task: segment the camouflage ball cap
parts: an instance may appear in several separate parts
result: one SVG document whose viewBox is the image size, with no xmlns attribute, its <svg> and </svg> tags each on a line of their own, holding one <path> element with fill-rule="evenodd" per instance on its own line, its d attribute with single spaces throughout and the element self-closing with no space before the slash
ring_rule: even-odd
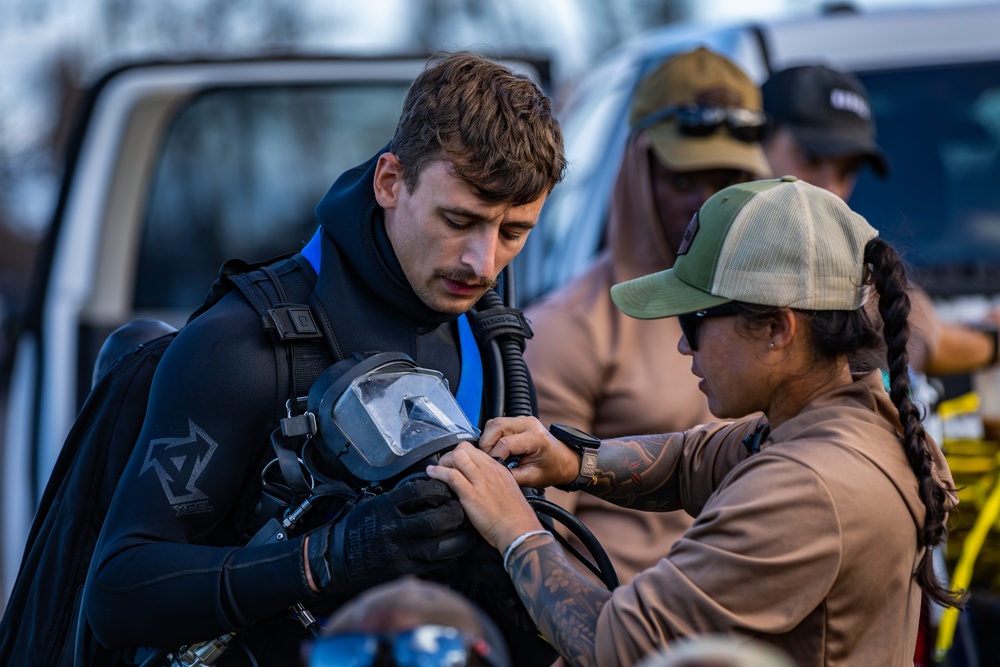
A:
<svg viewBox="0 0 1000 667">
<path fill-rule="evenodd" d="M 865 245 L 879 233 L 836 195 L 788 175 L 780 179 L 751 182 L 727 187 L 710 198 L 691 221 L 673 268 L 612 286 L 612 299 L 622 312 L 638 319 L 653 319 L 694 312 L 733 301 L 806 310 L 855 310 L 865 302 L 866 290 L 863 284 Z"/>
<path fill-rule="evenodd" d="M 762 112 L 762 97 L 759 89 L 737 65 L 725 57 L 704 47 L 673 55 L 643 77 L 636 90 L 630 112 L 630 126 L 635 126 L 644 120 L 671 106 L 688 105 L 733 107 Z M 665 120 L 644 130 L 658 158 L 671 170 L 679 172 L 722 168 L 745 170 L 761 179 L 772 175 L 760 143 L 739 141 L 722 128 L 705 137 L 682 136 L 672 120 Z"/>
</svg>

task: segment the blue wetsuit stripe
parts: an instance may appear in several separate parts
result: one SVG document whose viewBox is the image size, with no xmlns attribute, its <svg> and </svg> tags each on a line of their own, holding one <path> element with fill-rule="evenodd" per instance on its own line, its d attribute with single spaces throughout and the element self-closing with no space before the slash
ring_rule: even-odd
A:
<svg viewBox="0 0 1000 667">
<path fill-rule="evenodd" d="M 472 425 L 479 426 L 483 388 L 483 377 L 482 362 L 479 349 L 466 315 L 464 314 L 458 318 L 459 344 L 461 356 L 461 372 L 456 397 L 457 401 Z M 300 253 L 310 262 L 318 276 L 320 269 L 321 237 L 321 228 L 317 231 Z"/>
<path fill-rule="evenodd" d="M 483 392 L 483 376 L 482 363 L 479 349 L 466 314 L 463 313 L 458 319 L 459 341 L 461 356 L 461 372 L 458 389 L 456 393 L 456 399 L 472 425 L 479 426 L 481 405 Z"/>
<path fill-rule="evenodd" d="M 301 253 L 309 262 L 318 276 L 320 272 L 321 235 L 321 228 L 319 228 L 303 249 Z"/>
</svg>

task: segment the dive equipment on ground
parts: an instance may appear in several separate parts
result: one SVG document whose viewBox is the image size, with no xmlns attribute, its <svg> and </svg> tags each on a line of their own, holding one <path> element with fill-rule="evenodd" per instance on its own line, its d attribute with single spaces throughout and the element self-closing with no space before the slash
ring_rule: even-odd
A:
<svg viewBox="0 0 1000 667">
<path fill-rule="evenodd" d="M 556 438 L 580 455 L 581 459 L 580 468 L 577 479 L 566 485 L 556 485 L 556 488 L 566 491 L 577 491 L 595 483 L 599 448 L 601 444 L 601 440 L 595 436 L 572 426 L 561 424 L 551 424 L 549 430 Z"/>
</svg>

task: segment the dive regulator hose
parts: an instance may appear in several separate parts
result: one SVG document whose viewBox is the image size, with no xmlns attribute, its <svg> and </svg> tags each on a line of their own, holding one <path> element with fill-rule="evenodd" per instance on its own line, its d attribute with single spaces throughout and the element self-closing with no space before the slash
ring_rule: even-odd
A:
<svg viewBox="0 0 1000 667">
<path fill-rule="evenodd" d="M 477 303 L 474 330 L 481 345 L 485 336 L 484 351 L 492 380 L 490 408 L 488 414 L 496 416 L 530 416 L 534 414 L 531 396 L 531 386 L 527 366 L 522 353 L 525 339 L 531 336 L 531 331 L 516 305 L 514 294 L 514 280 L 512 267 L 508 265 L 504 270 L 502 276 L 504 299 L 493 289 L 488 290 Z"/>
<path fill-rule="evenodd" d="M 494 289 L 487 290 L 476 305 L 476 320 L 473 326 L 484 353 L 492 381 L 488 414 L 506 416 L 535 416 L 530 378 L 523 354 L 524 340 L 532 335 L 527 322 L 516 306 L 513 266 L 509 265 L 502 272 L 503 300 Z M 569 511 L 531 490 L 525 493 L 525 497 L 545 526 L 565 549 L 592 572 L 611 590 L 619 586 L 619 579 L 607 552 L 588 528 Z M 551 525 L 554 519 L 577 537 L 591 555 L 593 562 L 580 553 Z M 485 335 L 481 337 L 482 329 L 476 326 L 480 322 L 486 322 Z"/>
</svg>

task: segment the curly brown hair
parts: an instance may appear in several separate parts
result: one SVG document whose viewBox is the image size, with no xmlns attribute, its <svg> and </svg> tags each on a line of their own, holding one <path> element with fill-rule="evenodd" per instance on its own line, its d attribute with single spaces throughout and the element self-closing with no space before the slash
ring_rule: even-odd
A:
<svg viewBox="0 0 1000 667">
<path fill-rule="evenodd" d="M 416 188 L 422 169 L 430 162 L 443 159 L 450 163 L 459 177 L 472 186 L 483 200 L 489 203 L 509 202 L 515 205 L 527 204 L 548 193 L 562 178 L 566 166 L 561 129 L 551 107 L 551 100 L 528 76 L 516 73 L 500 63 L 470 52 L 435 55 L 410 87 L 389 149 L 402 163 L 404 184 L 411 191 Z"/>
</svg>

